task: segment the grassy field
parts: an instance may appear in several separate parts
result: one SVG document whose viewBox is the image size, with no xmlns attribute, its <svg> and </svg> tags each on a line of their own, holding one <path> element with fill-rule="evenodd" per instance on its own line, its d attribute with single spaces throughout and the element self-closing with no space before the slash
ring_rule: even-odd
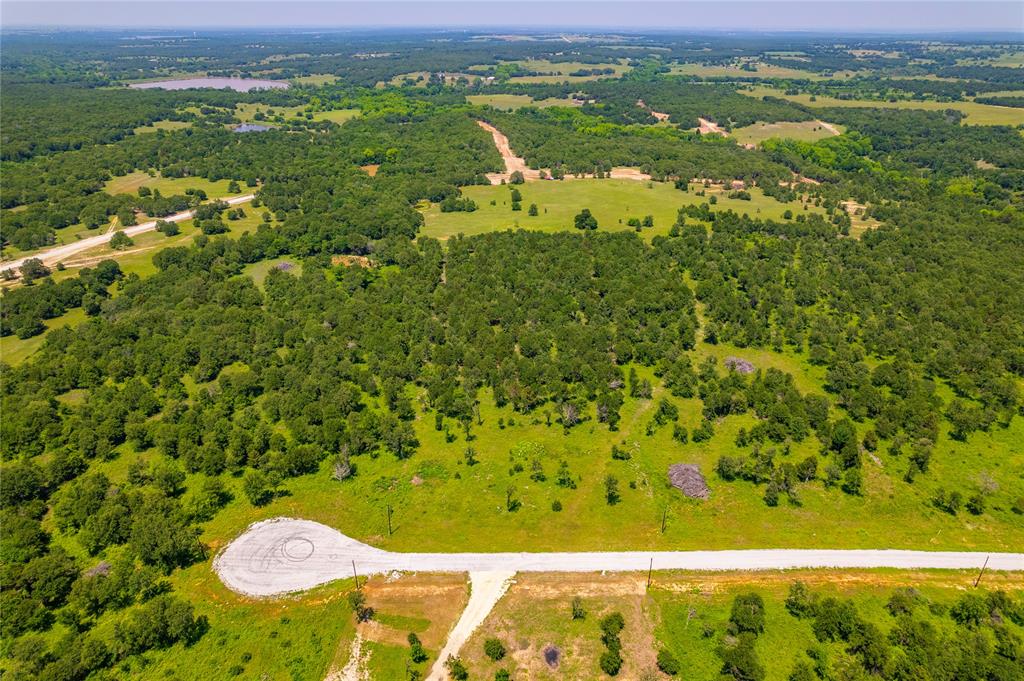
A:
<svg viewBox="0 0 1024 681">
<path fill-rule="evenodd" d="M 796 619 L 783 608 L 790 584 L 798 579 L 807 583 L 816 594 L 854 600 L 861 616 L 888 631 L 896 621 L 883 608 L 894 587 L 912 585 L 931 602 L 948 606 L 957 600 L 977 573 L 898 572 L 878 570 L 846 572 L 828 571 L 801 571 L 736 574 L 654 572 L 651 589 L 646 588 L 646 575 L 569 575 L 521 574 L 463 648 L 461 655 L 473 678 L 490 679 L 499 668 L 509 669 L 513 677 L 545 681 L 559 679 L 603 678 L 597 660 L 604 649 L 600 640 L 599 619 L 612 612 L 621 612 L 626 625 L 621 635 L 625 664 L 619 675 L 626 679 L 669 678 L 656 672 L 655 653 L 664 646 L 681 662 L 682 679 L 717 679 L 722 663 L 715 651 L 726 629 L 733 598 L 753 590 L 764 598 L 766 609 L 765 629 L 755 646 L 766 671 L 766 681 L 787 681 L 794 661 L 816 642 L 809 621 Z M 489 638 L 499 638 L 510 653 L 498 663 L 483 655 L 483 642 Z M 1020 589 L 1024 584 L 1022 574 L 996 575 L 989 588 Z M 543 660 L 543 651 L 552 645 L 562 653 L 557 669 L 551 669 Z M 571 600 L 579 595 L 587 612 L 585 619 L 571 619 Z M 824 644 L 829 653 L 839 654 L 846 644 Z"/>
<path fill-rule="evenodd" d="M 1009 510 L 1010 500 L 1024 493 L 1020 472 L 1024 454 L 1016 444 L 1024 440 L 1024 418 L 1016 417 L 1009 429 L 974 435 L 964 444 L 942 437 L 929 472 L 910 485 L 901 479 L 907 463 L 882 452 L 877 463 L 865 460 L 865 496 L 855 498 L 816 482 L 800 486 L 801 506 L 765 507 L 762 488 L 746 482 L 723 483 L 712 472 L 720 455 L 734 454 L 737 431 L 756 422 L 751 414 L 721 420 L 711 441 L 681 445 L 672 439 L 670 426 L 646 436 L 645 429 L 657 399 L 669 395 L 658 386 L 652 400 L 626 399 L 618 433 L 590 419 L 566 434 L 556 422 L 548 427 L 543 409 L 525 416 L 495 405 L 486 390 L 479 396 L 482 423 L 473 427 L 473 441 L 467 443 L 458 424 L 449 421 L 453 442 L 437 431 L 431 414 L 419 414 L 414 424 L 420 447 L 414 456 L 400 462 L 390 455 L 354 459 L 358 474 L 342 484 L 331 479 L 327 462 L 319 473 L 287 481 L 287 493 L 262 508 L 254 508 L 240 495 L 240 481 L 230 481 L 237 498 L 206 527 L 209 537 L 231 538 L 255 520 L 282 515 L 319 520 L 365 542 L 392 550 L 576 550 L 736 548 L 778 547 L 921 548 L 956 550 L 1011 550 L 1024 544 L 1024 523 Z M 823 392 L 823 369 L 807 365 L 797 354 L 699 344 L 693 358 L 739 356 L 760 368 L 775 367 L 792 374 L 801 391 Z M 952 517 L 932 507 L 929 501 L 938 487 L 966 488 L 985 473 L 1000 486 L 985 515 Z M 689 501 L 665 483 L 668 465 L 679 462 L 698 463 L 708 479 L 712 497 L 704 502 Z M 530 449 L 542 462 L 548 480 L 537 483 L 526 472 L 510 475 L 510 452 L 514 449 Z M 680 409 L 680 423 L 691 430 L 700 423 L 700 401 L 670 398 Z M 604 500 L 603 479 L 610 474 L 619 478 L 623 500 L 613 507 Z M 564 459 L 577 480 L 577 490 L 554 485 L 555 470 Z M 793 446 L 787 460 L 798 461 L 821 449 L 814 437 Z M 634 453 L 629 461 L 611 460 L 611 444 L 622 444 Z M 510 513 L 504 505 L 509 484 L 522 507 Z M 394 535 L 387 534 L 385 505 L 394 506 Z M 467 467 L 463 454 L 471 443 L 480 462 Z M 659 531 L 662 514 L 668 512 L 666 532 Z M 556 499 L 564 506 L 562 513 L 550 510 Z M 652 377 L 649 369 L 637 368 L 641 376 Z"/>
<path fill-rule="evenodd" d="M 981 104 L 973 102 L 898 101 L 894 102 L 870 100 L 847 100 L 824 96 L 817 96 L 815 101 L 811 101 L 811 94 L 786 95 L 780 90 L 768 87 L 755 87 L 748 90 L 740 90 L 741 93 L 758 98 L 768 95 L 785 99 L 814 107 L 854 107 L 919 109 L 937 111 L 953 109 L 963 112 L 966 116 L 963 123 L 973 125 L 1024 125 L 1024 109 Z"/>
<path fill-rule="evenodd" d="M 228 191 L 229 180 L 211 181 L 207 179 L 198 177 L 166 178 L 159 176 L 151 176 L 143 171 L 136 171 L 127 175 L 115 177 L 105 183 L 103 190 L 110 194 L 126 193 L 136 194 L 139 187 L 146 187 L 159 190 L 164 196 L 178 195 L 183 194 L 186 189 L 193 188 L 205 191 L 210 198 L 216 198 L 237 195 Z M 242 185 L 240 194 L 253 190 Z"/>
<path fill-rule="evenodd" d="M 398 87 L 404 85 L 407 79 L 414 81 L 414 87 L 425 87 L 431 75 L 430 71 L 417 71 L 400 74 L 394 76 L 386 83 L 382 81 L 377 83 L 378 88 L 386 85 L 390 85 Z M 454 72 L 446 72 L 445 77 L 445 83 L 448 85 L 454 85 L 459 78 L 464 77 L 470 82 L 478 81 L 481 76 L 466 73 Z"/>
<path fill-rule="evenodd" d="M 805 141 L 815 141 L 833 136 L 832 132 L 816 121 L 796 122 L 758 123 L 741 128 L 734 129 L 731 134 L 737 141 L 747 144 L 758 144 L 769 138 L 787 138 Z M 841 130 L 842 126 L 833 126 Z"/>
<path fill-rule="evenodd" d="M 252 278 L 258 287 L 262 290 L 264 281 L 271 270 L 286 263 L 296 267 L 298 266 L 293 259 L 288 257 L 281 257 L 262 261 L 248 265 L 243 268 L 243 274 Z"/>
<path fill-rule="evenodd" d="M 300 106 L 286 107 L 273 107 L 258 103 L 241 103 L 236 105 L 235 113 L 241 121 L 249 123 L 273 124 L 272 118 L 282 115 L 286 120 L 305 117 L 305 107 Z M 357 109 L 340 109 L 342 110 L 321 111 L 313 112 L 312 120 L 317 121 L 326 120 L 341 124 L 358 116 L 362 113 Z M 262 112 L 267 115 L 267 119 L 261 120 L 256 120 L 254 115 L 258 112 Z M 269 112 L 274 112 L 271 116 Z"/>
<path fill-rule="evenodd" d="M 41 347 L 46 337 L 46 332 L 26 339 L 20 339 L 13 335 L 0 337 L 0 360 L 14 367 L 23 362 Z M 48 330 L 67 326 L 73 328 L 88 319 L 83 308 L 75 308 L 58 317 L 43 321 Z"/>
<path fill-rule="evenodd" d="M 165 130 L 170 131 L 183 129 L 191 127 L 191 123 L 184 121 L 159 120 L 150 125 L 137 127 L 133 130 L 135 134 L 153 133 L 159 130 Z"/>
<path fill-rule="evenodd" d="M 305 593 L 301 598 L 259 600 L 242 597 L 224 587 L 212 570 L 210 562 L 206 561 L 172 575 L 171 580 L 175 592 L 185 595 L 195 607 L 197 615 L 207 615 L 211 624 L 210 629 L 196 644 L 186 647 L 181 644 L 132 659 L 133 664 L 125 676 L 138 679 L 193 681 L 227 680 L 237 678 L 291 679 L 295 681 L 321 681 L 333 664 L 343 665 L 348 656 L 350 642 L 355 630 L 355 622 L 345 596 L 354 584 L 350 579 Z"/>
<path fill-rule="evenodd" d="M 316 86 L 334 83 L 338 81 L 338 76 L 331 74 L 313 74 L 308 76 L 302 76 L 291 79 L 291 82 L 302 85 L 311 85 Z"/>
<path fill-rule="evenodd" d="M 583 208 L 589 208 L 597 218 L 601 230 L 617 230 L 632 229 L 627 223 L 630 217 L 642 218 L 648 214 L 654 216 L 654 227 L 643 231 L 646 238 L 666 234 L 676 219 L 678 209 L 684 205 L 704 203 L 708 198 L 695 195 L 696 185 L 691 185 L 691 191 L 683 193 L 667 183 L 606 179 L 572 180 L 536 182 L 518 186 L 523 196 L 522 211 L 512 212 L 509 186 L 476 186 L 463 188 L 463 195 L 472 199 L 478 204 L 478 210 L 470 213 L 458 212 L 442 213 L 436 204 L 425 211 L 426 222 L 422 234 L 444 239 L 460 233 L 467 235 L 515 227 L 544 231 L 572 230 L 574 216 Z M 741 214 L 780 219 L 786 209 L 799 209 L 799 204 L 783 204 L 753 188 L 751 201 L 731 199 L 720 192 L 709 191 L 709 195 L 718 193 L 718 210 L 731 209 Z M 539 215 L 532 217 L 527 214 L 530 203 L 537 203 Z"/>
<path fill-rule="evenodd" d="M 570 98 L 548 98 L 541 100 L 536 100 L 527 95 L 501 94 L 492 94 L 490 95 L 470 95 L 465 98 L 473 105 L 486 105 L 503 110 L 512 110 L 528 106 L 543 108 L 555 106 L 579 106 Z"/>
</svg>

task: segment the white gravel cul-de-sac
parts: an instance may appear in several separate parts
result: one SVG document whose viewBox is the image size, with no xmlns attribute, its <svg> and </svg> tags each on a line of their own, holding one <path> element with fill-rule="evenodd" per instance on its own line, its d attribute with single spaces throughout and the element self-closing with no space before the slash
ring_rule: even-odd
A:
<svg viewBox="0 0 1024 681">
<path fill-rule="evenodd" d="M 276 518 L 253 524 L 216 557 L 213 568 L 227 587 L 242 594 L 264 597 L 305 590 L 338 579 L 399 571 L 432 572 L 567 572 L 634 571 L 676 569 L 712 571 L 817 568 L 979 569 L 986 563 L 989 570 L 1024 570 L 1024 553 L 943 552 L 900 550 L 764 549 L 759 550 L 508 553 L 402 553 L 379 550 L 350 538 L 319 522 L 286 518 Z"/>
</svg>

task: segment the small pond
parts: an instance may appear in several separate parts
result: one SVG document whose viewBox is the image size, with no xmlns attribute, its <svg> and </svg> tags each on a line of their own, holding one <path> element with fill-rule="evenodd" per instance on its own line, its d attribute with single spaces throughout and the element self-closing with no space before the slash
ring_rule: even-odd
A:
<svg viewBox="0 0 1024 681">
<path fill-rule="evenodd" d="M 238 92 L 247 92 L 259 89 L 287 89 L 289 85 L 288 81 L 221 77 L 199 77 L 194 78 L 154 81 L 130 84 L 130 87 L 136 89 L 154 89 L 175 90 L 196 89 L 200 88 L 223 89 L 229 88 Z"/>
</svg>

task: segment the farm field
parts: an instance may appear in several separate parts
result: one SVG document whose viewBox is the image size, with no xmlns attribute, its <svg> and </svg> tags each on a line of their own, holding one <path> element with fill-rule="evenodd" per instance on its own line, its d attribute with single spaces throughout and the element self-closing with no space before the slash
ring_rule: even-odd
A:
<svg viewBox="0 0 1024 681">
<path fill-rule="evenodd" d="M 463 196 L 474 200 L 478 206 L 477 211 L 442 213 L 438 205 L 433 205 L 424 212 L 426 221 L 422 234 L 445 240 L 460 233 L 468 236 L 485 232 L 513 228 L 546 231 L 559 231 L 573 228 L 574 217 L 583 208 L 589 208 L 598 219 L 599 229 L 614 231 L 634 229 L 627 224 L 630 217 L 642 218 L 647 215 L 654 216 L 654 227 L 644 230 L 645 239 L 667 234 L 682 205 L 705 203 L 712 194 L 717 197 L 717 209 L 749 214 L 753 217 L 780 219 L 786 210 L 800 210 L 800 203 L 783 204 L 754 188 L 750 190 L 752 200 L 731 199 L 721 190 L 708 189 L 708 196 L 700 197 L 695 192 L 703 187 L 692 183 L 690 192 L 683 192 L 666 183 L 610 179 L 588 179 L 532 182 L 517 186 L 523 196 L 522 211 L 512 211 L 509 186 L 472 186 L 463 188 Z M 538 215 L 533 217 L 527 215 L 530 203 L 537 203 Z"/>
<path fill-rule="evenodd" d="M 951 109 L 963 112 L 966 116 L 962 122 L 966 125 L 1008 125 L 1015 126 L 1024 124 L 1024 109 L 981 104 L 967 101 L 953 102 L 919 101 L 902 100 L 894 102 L 878 100 L 848 100 L 825 96 L 817 96 L 815 101 L 811 101 L 811 94 L 787 95 L 778 89 L 759 86 L 749 89 L 740 89 L 739 93 L 758 98 L 769 96 L 778 97 L 813 107 L 850 107 L 875 108 L 918 109 L 932 111 L 940 111 Z"/>
<path fill-rule="evenodd" d="M 730 134 L 740 143 L 749 144 L 758 144 L 769 138 L 787 138 L 811 142 L 834 136 L 834 132 L 822 125 L 820 121 L 760 123 L 732 130 Z M 831 126 L 842 133 L 842 126 Z"/>
</svg>

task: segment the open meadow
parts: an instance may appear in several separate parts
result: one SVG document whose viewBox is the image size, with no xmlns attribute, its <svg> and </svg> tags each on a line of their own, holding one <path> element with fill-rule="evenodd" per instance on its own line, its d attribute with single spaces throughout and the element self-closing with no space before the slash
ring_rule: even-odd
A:
<svg viewBox="0 0 1024 681">
<path fill-rule="evenodd" d="M 599 229 L 610 231 L 632 230 L 628 219 L 654 216 L 654 227 L 641 230 L 646 239 L 667 234 L 677 217 L 678 209 L 685 205 L 698 205 L 716 196 L 716 210 L 732 210 L 739 214 L 747 213 L 752 217 L 781 220 L 786 210 L 802 210 L 800 202 L 785 204 L 764 195 L 757 187 L 750 189 L 751 201 L 728 197 L 729 192 L 717 187 L 707 189 L 704 197 L 696 193 L 705 188 L 692 182 L 688 192 L 677 190 L 671 183 L 617 179 L 580 178 L 557 181 L 542 181 L 516 185 L 522 196 L 522 211 L 511 210 L 510 185 L 463 187 L 462 195 L 476 202 L 478 209 L 472 212 L 441 212 L 439 205 L 432 205 L 424 211 L 425 223 L 422 234 L 444 240 L 458 234 L 469 236 L 489 231 L 518 228 L 551 232 L 573 229 L 574 216 L 584 208 L 589 208 L 598 220 Z M 536 203 L 538 212 L 536 216 L 529 216 L 529 205 Z M 808 212 L 820 210 L 808 205 Z"/>
</svg>

